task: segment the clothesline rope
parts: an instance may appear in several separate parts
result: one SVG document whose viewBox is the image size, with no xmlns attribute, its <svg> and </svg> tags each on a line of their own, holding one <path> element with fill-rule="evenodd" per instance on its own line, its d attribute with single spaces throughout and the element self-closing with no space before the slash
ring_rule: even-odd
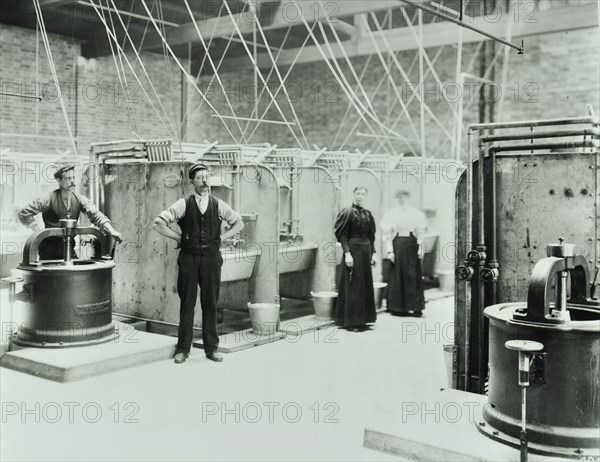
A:
<svg viewBox="0 0 600 462">
<path fill-rule="evenodd" d="M 204 40 L 198 26 L 188 2 L 188 0 L 184 0 L 185 5 L 198 36 L 205 52 L 205 58 L 207 58 L 225 98 L 227 104 L 229 108 L 241 135 L 242 142 L 246 142 L 245 136 L 241 126 L 228 96 L 227 92 L 219 75 L 218 71 L 210 54 L 209 49 Z"/>
<path fill-rule="evenodd" d="M 287 72 L 283 78 L 283 82 L 279 84 L 277 89 L 275 92 L 274 97 L 278 97 L 277 96 L 281 90 L 282 85 L 284 85 L 288 77 L 291 73 L 293 69 L 303 50 L 308 42 L 309 37 L 308 35 L 305 39 L 296 56 L 292 62 L 289 66 Z M 265 109 L 261 118 L 263 120 L 273 103 L 273 98 L 271 100 Z M 248 138 L 250 140 L 255 133 L 259 127 L 258 123 L 253 130 Z"/>
<path fill-rule="evenodd" d="M 48 59 L 51 72 L 57 91 L 60 105 L 73 150 L 73 153 L 76 159 L 78 154 L 76 143 L 71 128 L 59 81 L 51 50 L 43 16 L 39 2 L 39 0 L 34 0 L 34 7 L 39 25 L 44 45 Z"/>
<path fill-rule="evenodd" d="M 170 54 L 173 58 L 178 66 L 184 74 L 187 79 L 191 82 L 194 88 L 206 102 L 212 110 L 219 118 L 223 124 L 227 132 L 236 143 L 240 143 L 238 141 L 229 128 L 227 124 L 213 105 L 208 100 L 206 96 L 198 87 L 195 83 L 194 79 L 187 71 L 181 63 L 171 48 L 166 39 L 160 30 L 149 10 L 145 0 L 141 0 L 142 4 L 148 15 L 152 23 L 160 37 Z"/>
<path fill-rule="evenodd" d="M 145 87 L 140 80 L 129 59 L 122 49 L 116 37 L 109 28 L 107 24 L 93 0 L 90 0 L 90 3 L 96 12 L 100 20 L 103 24 L 110 40 L 112 40 L 118 50 L 122 53 L 129 68 L 141 89 L 170 137 L 175 138 L 175 131 L 161 102 L 145 68 L 140 56 L 135 47 L 120 16 L 118 17 L 132 46 L 133 49 L 145 75 L 158 100 L 158 102 L 171 128 L 168 127 L 147 92 Z"/>
<path fill-rule="evenodd" d="M 284 122 L 288 122 L 288 121 L 280 106 L 274 98 L 272 93 L 263 77 L 253 56 L 246 43 L 234 17 L 228 4 L 227 0 L 223 0 L 226 9 L 236 31 L 240 39 L 243 41 L 242 44 L 257 74 L 269 95 L 274 102 L 275 105 Z M 299 146 L 303 146 L 292 127 L 290 125 L 286 125 L 292 134 Z"/>
</svg>

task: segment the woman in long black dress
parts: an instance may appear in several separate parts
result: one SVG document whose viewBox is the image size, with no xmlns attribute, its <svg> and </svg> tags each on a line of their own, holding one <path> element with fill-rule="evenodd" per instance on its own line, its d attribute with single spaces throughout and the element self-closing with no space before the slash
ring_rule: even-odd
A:
<svg viewBox="0 0 600 462">
<path fill-rule="evenodd" d="M 338 276 L 338 294 L 335 321 L 338 326 L 356 331 L 365 329 L 367 323 L 372 323 L 376 321 L 376 315 L 373 288 L 372 265 L 374 261 L 375 222 L 371 213 L 362 206 L 368 192 L 366 188 L 359 186 L 354 189 L 354 202 L 352 206 L 341 211 L 337 218 L 335 226 L 335 234 L 337 239 L 342 245 L 344 256 Z"/>
</svg>

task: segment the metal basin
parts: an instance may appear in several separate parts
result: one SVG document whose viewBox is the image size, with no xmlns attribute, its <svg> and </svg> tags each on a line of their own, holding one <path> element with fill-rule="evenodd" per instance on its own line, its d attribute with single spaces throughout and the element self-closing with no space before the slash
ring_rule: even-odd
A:
<svg viewBox="0 0 600 462">
<path fill-rule="evenodd" d="M 282 274 L 307 270 L 313 266 L 315 259 L 318 244 L 299 244 L 291 242 L 284 245 L 279 249 L 279 273 Z"/>
<path fill-rule="evenodd" d="M 581 459 L 590 454 L 597 456 L 599 448 L 600 422 L 600 365 L 600 312 L 580 305 L 568 304 L 571 320 L 561 325 L 555 325 L 512 320 L 514 310 L 527 308 L 527 303 L 505 303 L 487 307 L 484 312 L 489 321 L 489 361 L 490 371 L 488 405 L 483 407 L 483 419 L 489 424 L 484 427 L 478 425 L 479 430 L 493 438 L 518 447 L 520 432 L 520 391 L 518 380 L 517 353 L 504 347 L 507 340 L 524 339 L 540 342 L 545 348 L 532 366 L 533 375 L 527 391 L 527 430 L 530 452 Z M 488 426 L 495 430 L 497 434 L 487 434 Z"/>
<path fill-rule="evenodd" d="M 232 250 L 222 251 L 223 263 L 221 274 L 221 282 L 229 282 L 249 279 L 252 275 L 256 260 L 260 253 L 259 249 L 246 250 L 248 249 L 238 249 Z"/>
<path fill-rule="evenodd" d="M 40 267 L 19 266 L 20 273 L 24 280 L 23 291 L 17 295 L 17 299 L 25 302 L 23 309 L 23 322 L 19 327 L 19 331 L 14 343 L 18 346 L 48 348 L 57 348 L 81 346 L 110 340 L 114 338 L 115 332 L 112 320 L 112 271 L 115 265 L 113 261 L 74 260 L 72 265 L 64 265 L 45 261 Z"/>
</svg>

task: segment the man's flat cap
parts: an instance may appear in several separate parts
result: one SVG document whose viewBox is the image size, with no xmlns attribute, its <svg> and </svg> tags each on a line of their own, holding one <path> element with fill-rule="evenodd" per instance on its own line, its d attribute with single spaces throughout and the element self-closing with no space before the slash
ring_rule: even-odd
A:
<svg viewBox="0 0 600 462">
<path fill-rule="evenodd" d="M 75 169 L 75 165 L 65 165 L 61 166 L 55 171 L 54 176 L 57 179 L 61 179 L 63 174 L 71 170 Z"/>
<path fill-rule="evenodd" d="M 204 170 L 208 170 L 208 168 L 205 164 L 201 163 L 196 163 L 191 166 L 189 170 L 188 175 L 190 179 L 193 179 L 197 171 Z"/>
</svg>

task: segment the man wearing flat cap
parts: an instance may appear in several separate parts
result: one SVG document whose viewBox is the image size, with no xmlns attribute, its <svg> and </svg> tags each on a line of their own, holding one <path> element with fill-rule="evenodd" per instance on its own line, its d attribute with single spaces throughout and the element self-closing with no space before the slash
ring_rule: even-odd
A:
<svg viewBox="0 0 600 462">
<path fill-rule="evenodd" d="M 207 166 L 203 164 L 193 164 L 189 171 L 189 178 L 195 192 L 187 198 L 180 199 L 161 213 L 155 220 L 153 229 L 168 238 L 175 240 L 181 249 L 178 258 L 178 272 L 177 289 L 181 301 L 178 340 L 174 357 L 175 363 L 183 363 L 189 355 L 193 339 L 194 312 L 199 286 L 202 315 L 202 330 L 203 342 L 206 358 L 218 362 L 224 359 L 217 351 L 219 340 L 217 333 L 217 306 L 223 261 L 220 250 L 221 241 L 237 234 L 244 226 L 241 216 L 223 201 L 211 195 L 208 180 L 210 176 Z M 221 235 L 221 225 L 224 220 L 230 228 Z M 175 222 L 179 225 L 182 233 L 170 228 Z"/>
<path fill-rule="evenodd" d="M 78 220 L 80 213 L 84 212 L 91 222 L 103 231 L 109 234 L 117 241 L 122 242 L 123 236 L 115 230 L 110 221 L 87 197 L 75 192 L 75 165 L 67 165 L 58 168 L 54 175 L 58 183 L 59 188 L 51 192 L 45 197 L 36 199 L 19 210 L 18 217 L 20 222 L 34 231 L 39 230 L 34 216 L 41 212 L 45 228 L 59 228 L 59 220 L 68 218 Z M 39 259 L 44 260 L 58 260 L 63 258 L 63 239 L 59 237 L 50 237 L 43 240 L 39 247 Z M 70 253 L 76 257 L 74 243 Z"/>
</svg>

